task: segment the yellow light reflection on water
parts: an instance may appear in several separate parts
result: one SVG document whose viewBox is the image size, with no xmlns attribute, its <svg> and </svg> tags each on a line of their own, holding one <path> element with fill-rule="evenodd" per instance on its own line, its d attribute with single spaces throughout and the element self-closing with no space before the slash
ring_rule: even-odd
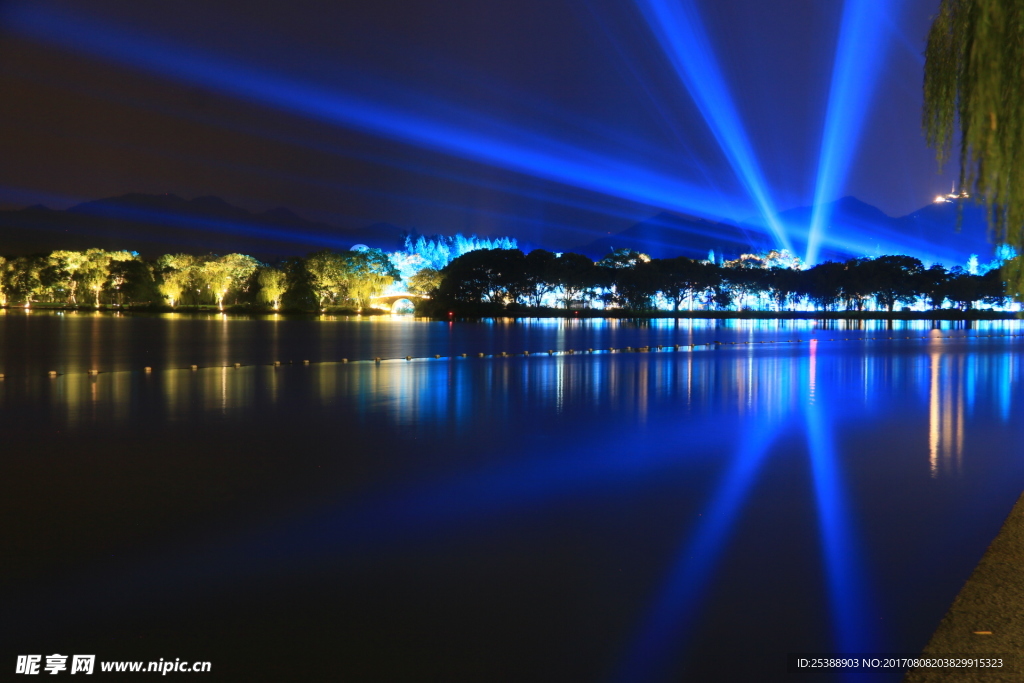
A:
<svg viewBox="0 0 1024 683">
<path fill-rule="evenodd" d="M 964 413 L 965 399 L 962 380 L 965 360 L 962 356 L 954 357 L 944 353 L 942 336 L 938 330 L 932 330 L 928 344 L 929 369 L 928 444 L 930 474 L 933 478 L 950 473 L 960 474 L 962 470 Z"/>
</svg>

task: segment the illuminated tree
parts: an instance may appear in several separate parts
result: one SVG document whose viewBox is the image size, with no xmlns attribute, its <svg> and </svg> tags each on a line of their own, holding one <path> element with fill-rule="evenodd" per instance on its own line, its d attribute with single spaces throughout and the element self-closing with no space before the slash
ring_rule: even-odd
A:
<svg viewBox="0 0 1024 683">
<path fill-rule="evenodd" d="M 423 268 L 410 277 L 408 281 L 408 289 L 410 293 L 426 296 L 431 296 L 435 290 L 437 290 L 443 280 L 443 276 L 439 271 L 432 268 Z"/>
<path fill-rule="evenodd" d="M 617 269 L 624 268 L 629 268 L 634 266 L 641 262 L 650 262 L 651 258 L 646 254 L 640 253 L 627 248 L 622 248 L 611 252 L 596 263 L 600 267 Z"/>
<path fill-rule="evenodd" d="M 102 250 L 94 250 L 90 249 L 88 254 L 89 260 L 85 266 L 81 270 L 81 276 L 82 286 L 88 291 L 92 293 L 94 302 L 97 307 L 100 305 L 100 293 L 103 287 L 106 283 L 109 275 L 109 259 L 105 259 Z"/>
<path fill-rule="evenodd" d="M 13 300 L 21 300 L 27 307 L 40 296 L 46 288 L 43 281 L 44 272 L 49 266 L 47 257 L 41 256 L 25 256 L 12 259 L 6 263 L 6 288 Z"/>
<path fill-rule="evenodd" d="M 404 252 L 391 255 L 403 278 L 425 267 L 429 267 L 439 271 L 456 258 L 472 251 L 497 249 L 510 250 L 518 248 L 515 239 L 506 237 L 490 239 L 457 234 L 453 236 L 418 237 L 414 240 L 411 236 L 406 236 Z"/>
<path fill-rule="evenodd" d="M 259 294 L 260 298 L 276 310 L 280 307 L 281 298 L 287 290 L 287 274 L 283 271 L 268 267 L 260 268 L 257 278 L 260 289 Z"/>
<path fill-rule="evenodd" d="M 361 308 L 369 307 L 371 298 L 379 295 L 396 280 L 400 280 L 400 275 L 383 251 L 376 248 L 347 252 L 343 258 L 343 281 L 347 297 L 351 299 Z"/>
<path fill-rule="evenodd" d="M 346 265 L 344 257 L 328 250 L 323 250 L 312 254 L 306 259 L 305 264 L 309 284 L 317 298 L 318 305 L 322 310 L 329 303 L 335 302 L 345 288 L 346 282 Z"/>
<path fill-rule="evenodd" d="M 189 254 L 169 254 L 160 257 L 157 262 L 157 272 L 159 276 L 158 289 L 163 296 L 168 299 L 169 305 L 173 307 L 182 300 L 184 293 L 194 286 L 195 274 L 199 264 L 199 259 Z"/>
<path fill-rule="evenodd" d="M 408 282 L 417 273 L 428 268 L 432 270 L 436 270 L 420 254 L 404 251 L 388 252 L 388 257 L 391 262 L 398 271 L 402 280 Z"/>
<path fill-rule="evenodd" d="M 218 308 L 223 310 L 223 301 L 231 289 L 242 289 L 260 264 L 252 257 L 236 253 L 203 261 L 198 268 L 199 277 L 209 290 Z"/>
<path fill-rule="evenodd" d="M 1024 4 L 1019 0 L 941 0 L 939 11 L 930 30 L 925 55 L 923 123 L 929 144 L 936 148 L 940 163 L 949 157 L 954 138 L 959 134 L 960 187 L 986 204 L 990 226 L 998 241 L 1008 243 L 1019 250 L 1024 246 L 1024 115 Z M 1011 290 L 1019 295 L 1024 289 L 1024 270 L 1019 259 L 1008 263 L 1003 271 Z"/>
<path fill-rule="evenodd" d="M 189 274 L 183 271 L 177 270 L 172 270 L 161 274 L 161 280 L 158 285 L 158 290 L 168 301 L 169 305 L 173 308 L 181 300 L 183 293 L 187 287 L 190 279 Z"/>
<path fill-rule="evenodd" d="M 783 249 L 757 253 L 746 253 L 734 260 L 728 261 L 722 264 L 724 267 L 731 268 L 741 267 L 746 268 L 760 268 L 764 269 L 775 268 L 781 268 L 797 270 L 801 269 L 802 264 L 800 259 L 787 250 Z"/>
<path fill-rule="evenodd" d="M 7 259 L 1 256 L 0 257 L 0 306 L 7 306 L 7 287 L 6 285 Z"/>
<path fill-rule="evenodd" d="M 83 287 L 92 292 L 95 305 L 99 308 L 100 302 L 100 295 L 103 288 L 110 281 L 111 273 L 111 263 L 116 262 L 130 261 L 136 258 L 135 254 L 127 251 L 108 252 L 101 249 L 90 249 L 85 252 L 86 261 L 80 269 L 81 278 Z"/>
<path fill-rule="evenodd" d="M 79 283 L 79 271 L 88 265 L 88 257 L 85 252 L 57 250 L 51 253 L 48 259 L 53 279 L 57 285 L 67 292 L 66 302 L 70 305 L 77 305 L 77 299 L 76 294 Z"/>
</svg>

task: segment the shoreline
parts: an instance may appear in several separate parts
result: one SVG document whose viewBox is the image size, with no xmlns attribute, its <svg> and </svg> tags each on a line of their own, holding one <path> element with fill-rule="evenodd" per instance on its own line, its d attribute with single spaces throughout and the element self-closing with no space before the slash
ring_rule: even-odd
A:
<svg viewBox="0 0 1024 683">
<path fill-rule="evenodd" d="M 902 683 L 1001 683 L 1021 680 L 1021 671 L 1024 666 L 1024 577 L 1020 569 L 1024 564 L 1024 494 L 1016 503 L 996 536 L 956 597 L 923 651 L 923 657 L 993 657 L 1002 656 L 1006 665 L 1001 669 L 912 669 L 906 673 Z"/>
<path fill-rule="evenodd" d="M 1015 320 L 1024 318 L 1022 313 L 991 311 L 942 309 L 934 311 L 699 311 L 561 309 L 523 307 L 510 310 L 453 310 L 451 315 L 415 315 L 416 318 L 435 320 L 475 320 L 493 318 L 638 319 L 740 319 L 763 320 L 827 320 L 950 321 Z M 223 314 L 237 316 L 263 317 L 271 315 L 300 318 L 328 316 L 375 317 L 391 315 L 389 311 L 377 308 L 361 311 L 351 308 L 337 307 L 321 312 L 291 309 L 278 311 L 249 306 L 229 306 L 221 310 L 213 306 L 202 305 L 176 308 L 139 306 L 73 306 L 43 303 L 27 309 L 21 306 L 0 306 L 0 313 L 28 313 L 40 311 L 60 311 L 82 313 L 111 313 L 153 315 L 172 313 L 187 315 Z"/>
</svg>

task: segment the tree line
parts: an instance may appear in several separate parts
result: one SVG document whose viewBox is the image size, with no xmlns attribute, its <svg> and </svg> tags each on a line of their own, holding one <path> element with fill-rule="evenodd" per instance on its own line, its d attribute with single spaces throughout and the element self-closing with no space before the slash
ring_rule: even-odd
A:
<svg viewBox="0 0 1024 683">
<path fill-rule="evenodd" d="M 273 264 L 263 263 L 250 256 L 236 253 L 221 255 L 166 254 L 151 260 L 142 259 L 136 252 L 89 249 L 84 251 L 55 251 L 45 254 L 0 258 L 0 305 L 30 306 L 39 303 L 79 306 L 144 306 L 161 307 L 246 305 L 280 309 L 322 310 L 329 306 L 368 307 L 372 299 L 401 277 L 385 253 L 374 248 L 343 252 L 320 251 L 303 258 L 288 258 Z"/>
<path fill-rule="evenodd" d="M 1005 306 L 1010 302 L 998 269 L 975 275 L 958 266 L 950 269 L 938 264 L 927 268 L 919 259 L 898 254 L 836 262 L 828 261 L 806 269 L 784 252 L 748 255 L 720 264 L 687 258 L 653 259 L 634 251 L 619 250 L 596 262 L 581 254 L 501 249 L 474 251 L 457 258 L 433 275 L 431 314 L 440 314 L 445 307 L 485 306 L 491 309 L 540 306 L 622 308 L 640 311 L 656 309 L 687 310 L 841 311 L 894 310 L 899 305 L 936 309 L 950 307 L 968 311 L 978 305 Z"/>
<path fill-rule="evenodd" d="M 76 306 L 217 306 L 323 311 L 333 307 L 365 309 L 381 294 L 409 293 L 423 297 L 419 311 L 427 315 L 446 315 L 449 311 L 495 313 L 526 308 L 615 308 L 640 311 L 663 310 L 839 311 L 892 310 L 899 306 L 969 310 L 980 304 L 1001 308 L 1010 302 L 998 267 L 977 275 L 960 267 L 928 266 L 912 256 L 894 255 L 822 263 L 807 269 L 785 251 L 750 254 L 720 264 L 683 257 L 656 260 L 632 250 L 616 250 L 597 262 L 582 254 L 486 247 L 512 242 L 446 238 L 410 240 L 405 251 L 392 254 L 366 247 L 343 252 L 325 250 L 268 264 L 244 254 L 211 255 L 167 254 L 147 261 L 134 252 L 94 249 L 0 258 L 0 305 L 27 306 L 37 303 Z"/>
</svg>

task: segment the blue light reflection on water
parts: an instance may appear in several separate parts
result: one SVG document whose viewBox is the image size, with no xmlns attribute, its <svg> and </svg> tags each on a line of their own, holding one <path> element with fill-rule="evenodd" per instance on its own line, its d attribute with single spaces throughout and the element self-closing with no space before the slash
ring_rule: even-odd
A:
<svg viewBox="0 0 1024 683">
<path fill-rule="evenodd" d="M 694 614 L 700 605 L 709 575 L 714 569 L 732 527 L 774 435 L 767 424 L 748 425 L 747 437 L 739 449 L 733 464 L 702 515 L 704 519 L 694 533 L 681 548 L 664 586 L 660 589 L 649 613 L 644 618 L 639 631 L 633 639 L 613 679 L 624 681 L 645 681 L 664 677 L 665 661 L 685 638 L 685 629 L 694 627 Z"/>
<path fill-rule="evenodd" d="M 861 576 L 862 570 L 856 549 L 855 534 L 846 501 L 845 487 L 832 434 L 822 409 L 824 397 L 816 394 L 817 343 L 812 341 L 807 365 L 808 393 L 804 410 L 819 522 L 821 530 L 821 544 L 832 612 L 835 651 L 852 653 L 876 651 L 866 616 L 868 599 Z"/>
<path fill-rule="evenodd" d="M 919 648 L 987 543 L 1024 481 L 1015 448 L 1021 429 L 1008 418 L 1020 406 L 1019 338 L 988 335 L 1019 332 L 1019 323 L 990 323 L 966 330 L 870 325 L 855 331 L 806 323 L 669 324 L 495 323 L 477 326 L 321 321 L 299 328 L 317 332 L 310 347 L 333 351 L 346 329 L 358 328 L 354 338 L 399 346 L 403 333 L 420 334 L 439 351 L 520 342 L 545 346 L 596 340 L 719 339 L 718 348 L 643 353 L 301 365 L 64 375 L 56 379 L 13 375 L 0 384 L 0 412 L 11 461 L 39 464 L 59 481 L 61 457 L 34 444 L 40 430 L 69 430 L 84 453 L 116 449 L 132 432 L 188 446 L 201 460 L 217 461 L 223 454 L 182 432 L 229 433 L 254 456 L 320 461 L 333 468 L 327 479 L 297 476 L 298 490 L 323 489 L 308 500 L 284 502 L 284 512 L 220 534 L 212 548 L 155 534 L 155 548 L 109 574 L 86 571 L 96 560 L 73 553 L 10 610 L 27 632 L 46 633 L 46 622 L 67 616 L 64 605 L 102 601 L 114 622 L 183 596 L 233 594 L 288 595 L 288 585 L 320 567 L 360 592 L 378 572 L 464 602 L 460 584 L 481 571 L 499 594 L 521 581 L 516 572 L 492 568 L 475 549 L 507 546 L 515 562 L 535 562 L 554 585 L 597 612 L 567 625 L 592 637 L 599 657 L 571 664 L 588 678 L 620 671 L 658 680 L 657 653 L 665 654 L 665 670 L 694 669 L 722 651 L 686 647 L 704 628 L 719 634 L 718 613 L 741 615 L 729 632 L 775 619 L 779 603 L 790 604 L 804 623 L 777 628 L 791 652 L 869 646 L 901 651 Z M 70 345 L 89 338 L 96 349 L 140 342 L 139 319 L 82 316 L 75 322 L 38 317 L 40 329 L 0 325 L 5 363 L 12 362 L 11 331 L 59 330 Z M 242 344 L 267 344 L 248 321 L 216 318 L 176 327 L 180 335 L 159 357 L 180 358 L 199 341 L 215 338 L 214 357 L 253 352 Z M 751 604 L 730 602 L 736 576 L 780 594 Z M 521 606 L 498 600 L 502 613 L 559 620 L 554 607 L 526 598 Z M 450 548 L 445 573 L 424 578 L 419 568 L 434 545 Z M 753 526 L 781 546 L 802 548 L 796 557 L 759 556 Z M 566 632 L 531 626 L 552 643 L 540 659 L 569 649 Z M 158 450 L 135 458 L 169 476 Z M 415 612 L 404 615 L 409 631 L 429 627 L 429 619 Z M 560 548 L 572 538 L 581 562 L 569 564 Z M 286 614 L 298 624 L 309 618 L 301 603 Z M 495 663 L 508 655 L 499 642 L 490 644 Z M 214 625 L 225 617 L 212 605 L 205 613 Z M 801 338 L 800 343 L 731 344 Z M 544 536 L 550 528 L 563 530 L 554 542 Z M 98 457 L 96 476 L 110 475 Z M 610 561 L 623 573 L 601 573 Z"/>
</svg>

